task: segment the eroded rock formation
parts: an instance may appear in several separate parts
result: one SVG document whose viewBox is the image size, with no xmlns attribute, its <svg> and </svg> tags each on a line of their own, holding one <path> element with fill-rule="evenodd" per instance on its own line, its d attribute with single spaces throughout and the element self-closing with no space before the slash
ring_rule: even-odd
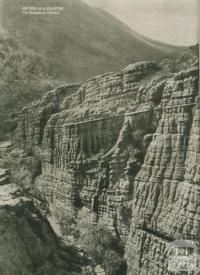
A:
<svg viewBox="0 0 200 275">
<path fill-rule="evenodd" d="M 176 239 L 200 240 L 200 217 L 198 212 L 200 207 L 199 192 L 200 169 L 198 163 L 200 145 L 199 140 L 200 131 L 198 96 L 198 67 L 196 63 L 186 70 L 175 74 L 167 74 L 154 62 L 141 62 L 129 66 L 119 73 L 109 73 L 89 80 L 81 86 L 77 84 L 62 87 L 50 92 L 40 100 L 24 108 L 19 115 L 19 120 L 17 134 L 17 142 L 24 149 L 39 157 L 42 166 L 40 175 L 33 182 L 31 193 L 35 196 L 39 196 L 47 202 L 52 214 L 58 217 L 70 214 L 74 217 L 77 228 L 83 220 L 87 224 L 102 224 L 122 240 L 126 248 L 126 256 L 128 267 L 128 274 L 168 274 L 167 263 L 167 244 Z M 63 234 L 70 235 L 70 228 Z"/>
<path fill-rule="evenodd" d="M 126 252 L 130 274 L 171 274 L 168 270 L 168 243 L 177 240 L 185 239 L 199 242 L 200 238 L 200 218 L 199 214 L 200 204 L 199 170 L 200 156 L 200 124 L 197 79 L 197 69 L 191 68 L 183 72 L 178 73 L 166 82 L 161 102 L 155 109 L 160 119 L 151 143 L 146 154 L 144 163 L 136 177 L 134 182 L 135 190 L 133 202 L 133 212 L 131 229 L 127 243 L 127 248 Z"/>
</svg>

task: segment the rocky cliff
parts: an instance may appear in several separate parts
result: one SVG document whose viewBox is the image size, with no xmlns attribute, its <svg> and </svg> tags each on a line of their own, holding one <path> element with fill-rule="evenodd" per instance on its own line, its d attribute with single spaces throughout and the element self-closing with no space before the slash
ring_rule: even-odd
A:
<svg viewBox="0 0 200 275">
<path fill-rule="evenodd" d="M 185 239 L 199 242 L 200 236 L 199 196 L 200 192 L 199 182 L 200 178 L 200 134 L 199 105 L 197 94 L 198 89 L 197 84 L 197 70 L 193 67 L 174 76 L 166 81 L 161 102 L 155 109 L 159 118 L 158 126 L 147 151 L 144 162 L 134 181 L 135 188 L 133 202 L 133 212 L 131 229 L 127 243 L 127 248 L 126 252 L 130 274 L 171 274 L 168 270 L 168 243 L 177 240 Z"/>
<path fill-rule="evenodd" d="M 199 138 L 200 132 L 198 93 L 198 67 L 197 63 L 185 70 L 174 74 L 167 73 L 158 64 L 151 62 L 141 62 L 130 65 L 118 73 L 110 73 L 92 78 L 81 85 L 76 84 L 63 86 L 48 93 L 40 100 L 25 107 L 18 116 L 18 127 L 16 135 L 16 141 L 23 149 L 33 156 L 37 156 L 41 164 L 40 171 L 31 183 L 30 193 L 46 202 L 51 216 L 55 217 L 62 230 L 63 238 L 70 238 L 75 243 L 79 237 L 74 235 L 74 230 L 79 231 L 89 226 L 102 225 L 115 235 L 124 244 L 128 270 L 128 274 L 168 274 L 167 245 L 177 239 L 186 239 L 200 241 L 200 205 L 199 201 L 200 190 L 199 185 L 200 171 L 198 163 L 200 148 Z M 69 216 L 73 218 L 73 222 L 69 222 Z"/>
<path fill-rule="evenodd" d="M 10 183 L 1 183 L 0 190 L 0 216 L 1 220 L 0 229 L 0 239 L 1 243 L 0 250 L 0 273 L 7 275 L 22 275 L 20 274 L 33 275 L 39 274 L 50 275 L 58 274 L 67 275 L 75 275 L 79 274 L 90 275 L 94 275 L 92 267 L 89 263 L 86 255 L 82 255 L 75 248 L 65 245 L 62 240 L 58 239 L 47 220 L 33 203 L 32 199 L 24 196 L 22 191 L 16 184 Z"/>
</svg>

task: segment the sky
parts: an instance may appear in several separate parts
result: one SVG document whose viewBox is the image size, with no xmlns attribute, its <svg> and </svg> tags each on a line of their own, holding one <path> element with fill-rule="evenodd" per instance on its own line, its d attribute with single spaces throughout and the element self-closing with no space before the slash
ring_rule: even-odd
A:
<svg viewBox="0 0 200 275">
<path fill-rule="evenodd" d="M 198 39 L 198 2 L 200 6 L 200 0 L 83 0 L 92 6 L 101 8 L 111 13 L 127 24 L 130 27 L 134 30 L 144 35 L 157 40 L 176 45 L 192 45 L 197 43 Z"/>
</svg>

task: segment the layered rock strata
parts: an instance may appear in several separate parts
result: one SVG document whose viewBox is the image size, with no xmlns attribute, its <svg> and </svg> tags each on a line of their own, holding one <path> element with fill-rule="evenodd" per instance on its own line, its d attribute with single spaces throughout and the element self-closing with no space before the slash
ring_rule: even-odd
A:
<svg viewBox="0 0 200 275">
<path fill-rule="evenodd" d="M 198 68 L 197 64 L 184 71 L 174 74 L 165 74 L 157 64 L 150 62 L 141 62 L 129 66 L 119 73 L 109 73 L 89 80 L 81 86 L 77 85 L 61 87 L 50 92 L 39 101 L 23 109 L 19 116 L 19 124 L 17 132 L 17 143 L 26 150 L 30 150 L 41 159 L 42 168 L 40 176 L 36 178 L 32 192 L 42 195 L 55 215 L 70 213 L 75 218 L 77 227 L 81 220 L 94 224 L 102 224 L 118 236 L 126 246 L 126 256 L 129 274 L 168 274 L 166 252 L 168 243 L 178 238 L 199 239 L 198 196 L 199 169 L 197 159 L 199 155 L 199 128 L 197 96 L 198 88 Z"/>
<path fill-rule="evenodd" d="M 141 165 L 146 148 L 144 144 L 139 144 L 145 135 L 153 133 L 157 124 L 153 108 L 156 102 L 160 100 L 165 77 L 160 75 L 152 79 L 152 75 L 157 75 L 159 68 L 157 64 L 150 62 L 142 62 L 129 66 L 120 73 L 111 73 L 91 79 L 84 84 L 69 96 L 63 97 L 63 87 L 50 92 L 39 101 L 24 108 L 19 116 L 18 139 L 19 144 L 27 150 L 32 150 L 39 155 L 42 162 L 42 175 L 36 179 L 36 187 L 49 203 L 59 212 L 65 212 L 68 207 L 75 217 L 86 215 L 89 222 L 94 223 L 101 222 L 120 236 L 125 243 L 127 237 L 131 216 L 131 206 L 133 187 L 130 179 L 134 178 Z M 68 87 L 64 88 L 68 92 Z"/>
<path fill-rule="evenodd" d="M 177 74 L 167 81 L 164 88 L 161 103 L 154 109 L 160 118 L 157 129 L 154 135 L 151 143 L 147 151 L 144 162 L 134 181 L 135 190 L 133 201 L 133 212 L 131 228 L 126 248 L 126 252 L 129 269 L 129 274 L 171 274 L 168 267 L 169 261 L 169 243 L 176 240 L 192 240 L 197 245 L 200 240 L 200 217 L 199 213 L 200 205 L 200 188 L 199 184 L 200 174 L 199 166 L 200 156 L 200 125 L 198 93 L 197 68 L 192 68 Z"/>
</svg>

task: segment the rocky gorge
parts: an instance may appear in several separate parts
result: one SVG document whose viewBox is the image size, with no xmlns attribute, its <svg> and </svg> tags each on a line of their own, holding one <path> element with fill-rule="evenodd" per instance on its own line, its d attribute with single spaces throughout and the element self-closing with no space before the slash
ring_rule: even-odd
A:
<svg viewBox="0 0 200 275">
<path fill-rule="evenodd" d="M 168 247 L 170 243 L 176 240 L 189 240 L 196 243 L 200 242 L 200 122 L 199 114 L 200 106 L 198 88 L 198 61 L 178 73 L 169 73 L 157 63 L 145 61 L 129 65 L 118 73 L 109 73 L 92 78 L 82 84 L 76 83 L 66 84 L 47 93 L 40 99 L 24 107 L 17 117 L 18 123 L 13 144 L 20 149 L 17 170 L 24 173 L 18 183 L 29 199 L 37 201 L 37 211 L 42 211 L 49 224 L 64 242 L 87 251 L 88 255 L 93 256 L 86 248 L 95 243 L 88 230 L 98 235 L 99 230 L 111 234 L 120 247 L 109 251 L 108 257 L 119 257 L 111 266 L 115 266 L 120 262 L 116 270 L 109 270 L 103 259 L 96 260 L 96 270 L 91 271 L 97 274 L 130 275 L 158 275 L 172 274 L 168 267 L 169 259 Z M 197 272 L 200 272 L 199 252 L 197 258 Z M 60 274 L 57 270 L 51 274 Z"/>
</svg>

